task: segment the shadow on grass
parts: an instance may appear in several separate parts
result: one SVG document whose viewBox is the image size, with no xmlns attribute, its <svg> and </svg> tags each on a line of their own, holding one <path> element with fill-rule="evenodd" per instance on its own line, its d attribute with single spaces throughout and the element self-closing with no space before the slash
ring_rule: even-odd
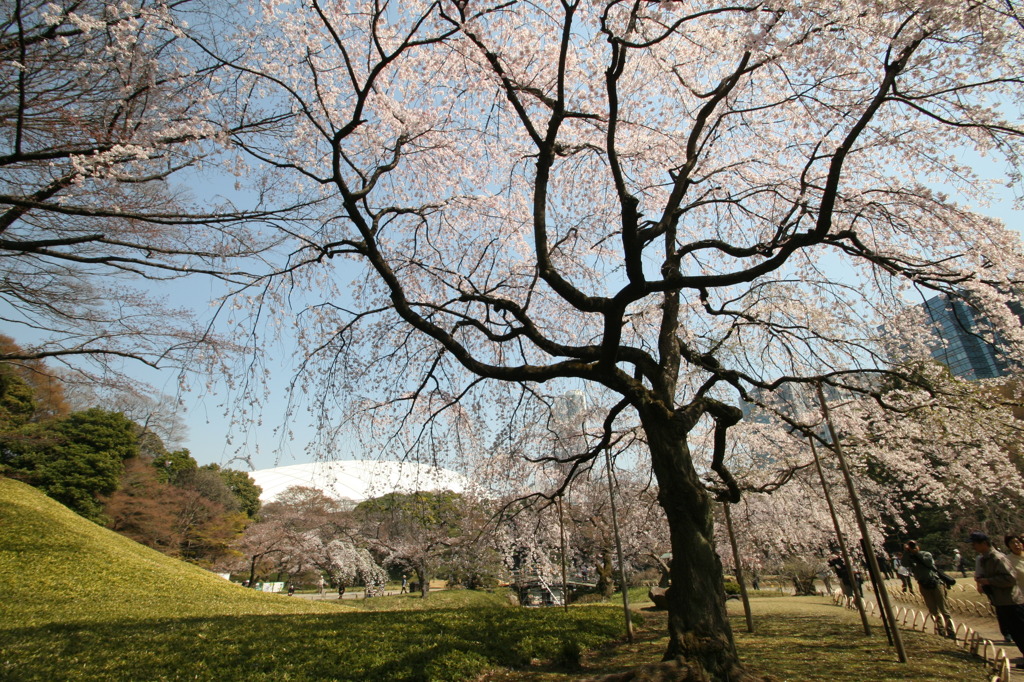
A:
<svg viewBox="0 0 1024 682">
<path fill-rule="evenodd" d="M 984 664 L 966 651 L 957 648 L 948 640 L 918 632 L 901 630 L 909 661 L 899 663 L 894 648 L 888 645 L 885 632 L 880 622 L 872 622 L 872 636 L 865 636 L 857 615 L 832 607 L 820 608 L 811 605 L 815 612 L 805 614 L 774 612 L 755 617 L 756 633 L 746 633 L 735 613 L 732 620 L 741 657 L 747 664 L 785 680 L 817 681 L 854 680 L 913 680 L 917 682 L 944 682 L 950 680 L 988 680 Z"/>
<path fill-rule="evenodd" d="M 325 615 L 247 616 L 54 625 L 0 631 L 0 678 L 13 681 L 44 680 L 408 680 L 412 681 L 473 679 L 489 666 L 516 667 L 528 665 L 532 659 L 553 660 L 605 642 L 619 635 L 619 611 L 601 607 L 565 611 L 552 609 L 526 611 L 517 609 L 436 610 Z"/>
</svg>

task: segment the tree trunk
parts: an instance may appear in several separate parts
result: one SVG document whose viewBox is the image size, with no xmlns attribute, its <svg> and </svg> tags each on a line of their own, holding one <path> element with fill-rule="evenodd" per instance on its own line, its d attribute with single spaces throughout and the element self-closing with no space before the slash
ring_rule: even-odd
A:
<svg viewBox="0 0 1024 682">
<path fill-rule="evenodd" d="M 740 666 L 725 605 L 722 565 L 714 545 L 712 501 L 701 483 L 693 466 L 686 439 L 689 430 L 678 415 L 669 417 L 660 411 L 656 414 L 641 414 L 659 487 L 659 501 L 665 512 L 669 524 L 672 550 L 671 583 L 667 596 L 670 639 L 665 661 L 682 656 L 690 665 L 700 667 L 712 681 L 731 681 L 744 678 L 744 672 Z"/>
<path fill-rule="evenodd" d="M 248 585 L 251 589 L 255 583 L 256 565 L 258 561 L 263 555 L 255 555 L 251 558 L 250 567 L 250 571 Z"/>
<path fill-rule="evenodd" d="M 428 595 L 429 589 L 429 580 L 425 566 L 420 565 L 414 569 L 420 584 L 420 588 L 421 598 L 425 599 Z"/>
<path fill-rule="evenodd" d="M 791 576 L 796 596 L 815 596 L 817 593 L 814 583 L 815 575 L 795 575 Z"/>
<path fill-rule="evenodd" d="M 614 566 L 612 560 L 610 548 L 603 548 L 596 566 L 596 570 L 598 577 L 596 588 L 601 595 L 607 599 L 613 595 L 615 590 L 614 575 Z"/>
</svg>

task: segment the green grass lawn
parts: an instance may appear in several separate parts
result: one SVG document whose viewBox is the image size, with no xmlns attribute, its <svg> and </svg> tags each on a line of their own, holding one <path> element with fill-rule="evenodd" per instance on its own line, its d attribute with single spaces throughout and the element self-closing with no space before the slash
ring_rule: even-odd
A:
<svg viewBox="0 0 1024 682">
<path fill-rule="evenodd" d="M 664 613 L 645 612 L 639 617 L 637 642 L 621 642 L 622 615 L 619 601 L 570 608 L 524 609 L 510 606 L 506 594 L 464 591 L 433 592 L 427 600 L 407 595 L 348 601 L 313 601 L 246 590 L 199 569 L 161 555 L 84 520 L 29 487 L 0 477 L 0 680 L 46 680 L 473 680 L 570 680 L 616 671 L 658 660 L 666 645 Z M 870 639 L 862 635 L 856 614 L 817 598 L 753 598 L 758 632 L 745 634 L 739 601 L 728 603 L 741 655 L 750 668 L 783 680 L 985 680 L 985 668 L 945 640 L 910 632 L 906 636 L 912 663 L 899 665 L 880 631 Z"/>
<path fill-rule="evenodd" d="M 432 593 L 428 599 L 407 595 L 366 600 L 307 600 L 243 589 L 208 572 L 157 553 L 87 521 L 29 487 L 0 476 L 0 680 L 195 680 L 336 680 L 470 679 L 488 666 L 523 666 L 536 659 L 576 658 L 581 649 L 595 647 L 616 637 L 621 613 L 610 604 L 572 610 L 511 608 L 505 594 L 467 591 Z"/>
</svg>

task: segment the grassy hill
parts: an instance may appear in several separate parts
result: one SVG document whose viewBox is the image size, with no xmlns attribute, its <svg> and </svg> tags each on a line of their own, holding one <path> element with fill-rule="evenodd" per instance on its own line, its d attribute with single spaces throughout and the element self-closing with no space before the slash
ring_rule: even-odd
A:
<svg viewBox="0 0 1024 682">
<path fill-rule="evenodd" d="M 176 617 L 199 617 L 258 614 L 320 613 L 338 610 L 334 604 L 321 604 L 244 589 L 200 568 L 166 556 L 86 520 L 31 487 L 0 476 L 0 588 L 5 606 L 0 613 L 0 627 L 45 625 L 51 623 L 86 622 Z"/>
</svg>

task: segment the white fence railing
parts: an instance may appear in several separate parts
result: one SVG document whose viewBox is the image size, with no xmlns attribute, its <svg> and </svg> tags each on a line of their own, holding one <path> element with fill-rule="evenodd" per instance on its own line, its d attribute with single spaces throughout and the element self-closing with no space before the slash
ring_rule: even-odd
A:
<svg viewBox="0 0 1024 682">
<path fill-rule="evenodd" d="M 952 621 L 956 645 L 985 660 L 993 671 L 990 682 L 1011 682 L 1011 668 L 1010 661 L 1004 649 L 978 634 L 975 630 L 963 623 L 958 624 Z M 895 605 L 893 617 L 898 625 L 922 632 L 939 633 L 938 623 L 928 614 L 918 610 L 900 605 Z M 847 597 L 837 590 L 832 596 L 835 605 L 843 605 L 850 609 L 857 609 L 852 597 Z M 881 614 L 875 601 L 865 601 L 865 607 L 870 615 L 881 618 Z M 900 600 L 905 601 L 906 594 L 892 595 Z M 990 616 L 988 609 L 979 615 Z M 975 602 L 961 602 L 969 604 L 978 604 Z"/>
<path fill-rule="evenodd" d="M 966 599 L 958 599 L 953 595 L 966 591 L 969 587 L 972 591 L 976 589 L 973 584 L 957 584 L 947 592 L 946 604 L 950 612 L 968 616 L 987 617 L 995 617 L 995 612 L 990 603 Z M 916 593 L 905 593 L 893 586 L 887 586 L 892 599 L 903 602 L 924 605 L 923 597 Z"/>
</svg>

